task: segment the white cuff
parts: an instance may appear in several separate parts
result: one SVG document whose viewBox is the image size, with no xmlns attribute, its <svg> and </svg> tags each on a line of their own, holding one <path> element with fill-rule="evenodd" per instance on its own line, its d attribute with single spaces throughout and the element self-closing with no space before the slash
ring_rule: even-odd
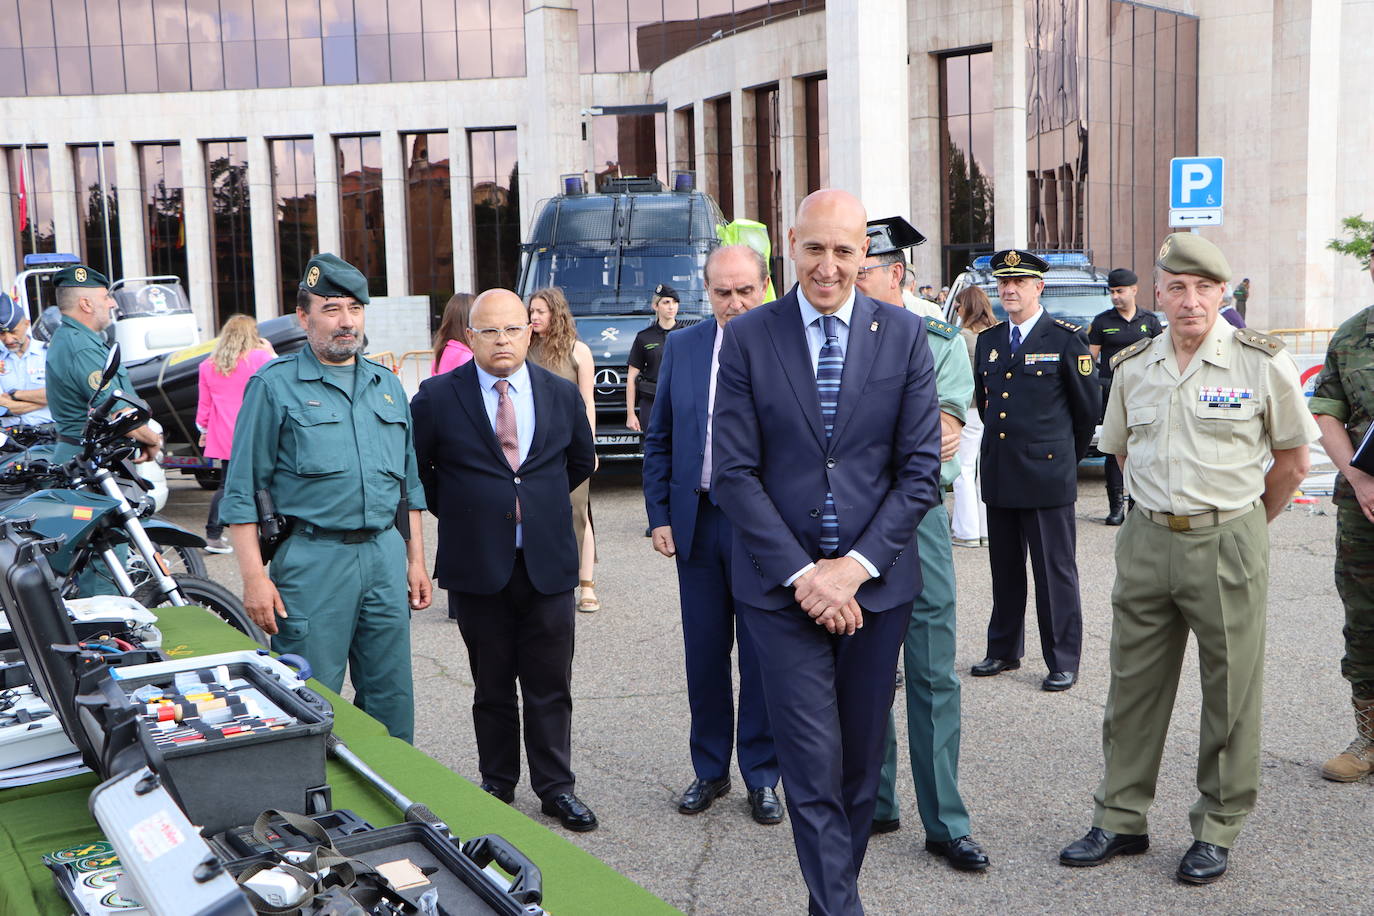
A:
<svg viewBox="0 0 1374 916">
<path fill-rule="evenodd" d="M 798 579 L 811 570 L 815 568 L 815 563 L 809 563 L 784 581 L 783 585 L 789 587 L 793 585 Z"/>
<path fill-rule="evenodd" d="M 860 553 L 856 550 L 851 550 L 845 555 L 857 561 L 873 579 L 879 578 L 879 574 L 876 568 Z"/>
</svg>

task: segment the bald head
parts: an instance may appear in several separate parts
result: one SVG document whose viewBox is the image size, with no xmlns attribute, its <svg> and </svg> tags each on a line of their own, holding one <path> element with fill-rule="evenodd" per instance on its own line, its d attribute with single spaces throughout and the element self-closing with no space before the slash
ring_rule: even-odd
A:
<svg viewBox="0 0 1374 916">
<path fill-rule="evenodd" d="M 529 345 L 528 313 L 522 300 L 513 292 L 503 289 L 491 289 L 480 294 L 472 304 L 466 333 L 468 342 L 478 366 L 490 374 L 502 378 L 510 376 L 524 364 Z"/>
<path fill-rule="evenodd" d="M 827 189 L 814 192 L 803 199 L 798 209 L 795 224 L 788 234 L 789 254 L 796 266 L 799 286 L 807 301 L 824 315 L 837 311 L 851 295 L 858 270 L 864 259 L 868 247 L 866 210 L 858 199 L 844 190 Z"/>
</svg>

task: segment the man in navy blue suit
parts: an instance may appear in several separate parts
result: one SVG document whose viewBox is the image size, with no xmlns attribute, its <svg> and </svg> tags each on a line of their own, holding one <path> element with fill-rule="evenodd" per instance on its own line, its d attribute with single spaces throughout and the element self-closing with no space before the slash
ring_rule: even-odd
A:
<svg viewBox="0 0 1374 916">
<path fill-rule="evenodd" d="M 921 576 L 915 540 L 916 527 L 938 499 L 940 430 L 933 363 L 924 323 L 915 315 L 856 293 L 853 286 L 868 245 L 864 207 L 844 191 L 822 190 L 803 200 L 787 240 L 800 282 L 785 297 L 729 322 L 723 339 L 713 418 L 713 494 L 735 529 L 732 583 L 737 612 L 758 647 L 769 719 L 774 731 L 799 863 L 810 892 L 810 913 L 820 916 L 854 916 L 863 912 L 856 885 L 872 823 L 898 654 Z"/>
<path fill-rule="evenodd" d="M 718 357 L 726 323 L 762 303 L 767 285 L 767 267 L 763 257 L 746 245 L 718 247 L 708 258 L 703 271 L 714 318 L 669 335 L 659 374 L 657 395 L 644 444 L 643 482 L 654 549 L 677 562 L 690 714 L 690 749 L 695 778 L 679 799 L 678 810 L 685 815 L 699 814 L 730 789 L 729 768 L 736 727 L 731 666 L 732 648 L 736 641 L 737 617 L 730 587 L 732 528 L 710 492 L 711 409 L 716 387 Z M 738 761 L 753 818 L 763 825 L 782 821 L 783 808 L 776 792 L 779 770 L 763 696 L 756 649 L 741 622 L 738 626 L 740 688 L 738 726 Z"/>
</svg>

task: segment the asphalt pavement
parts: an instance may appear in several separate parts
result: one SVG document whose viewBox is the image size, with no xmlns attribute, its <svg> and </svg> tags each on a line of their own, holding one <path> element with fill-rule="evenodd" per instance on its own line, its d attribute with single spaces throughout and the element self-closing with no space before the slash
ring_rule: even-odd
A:
<svg viewBox="0 0 1374 916">
<path fill-rule="evenodd" d="M 1078 556 L 1085 619 L 1081 681 L 1068 693 L 1044 693 L 1033 609 L 1028 613 L 1027 654 L 1022 669 L 986 679 L 972 679 L 967 669 L 982 658 L 991 593 L 986 549 L 955 549 L 959 596 L 958 671 L 963 681 L 962 793 L 972 816 L 973 834 L 992 858 L 985 874 L 960 874 L 925 852 L 904 746 L 898 771 L 903 828 L 871 841 L 860 885 L 867 913 L 1182 913 L 1374 912 L 1374 779 L 1347 786 L 1321 780 L 1317 768 L 1354 736 L 1348 686 L 1339 674 L 1343 612 L 1332 581 L 1335 519 L 1330 506 L 1292 507 L 1271 526 L 1271 585 L 1264 710 L 1263 781 L 1259 804 L 1232 852 L 1230 873 L 1212 887 L 1184 887 L 1172 875 L 1191 839 L 1187 808 L 1193 803 L 1200 696 L 1195 651 L 1190 644 L 1153 810 L 1150 852 L 1092 869 L 1068 869 L 1057 864 L 1057 851 L 1090 827 L 1093 790 L 1101 774 L 1100 727 L 1107 690 L 1114 532 L 1100 523 L 1107 507 L 1100 470 L 1086 469 L 1079 485 Z M 806 898 L 787 824 L 760 827 L 750 819 L 741 782 L 704 814 L 689 818 L 676 813 L 676 797 L 692 778 L 687 746 L 688 712 L 674 564 L 651 551 L 636 468 L 604 468 L 592 485 L 601 612 L 578 615 L 574 692 L 573 760 L 579 795 L 601 818 L 598 831 L 567 837 L 687 914 L 803 914 Z M 418 747 L 465 777 L 478 780 L 470 713 L 472 682 L 463 645 L 440 592 L 431 609 L 415 615 L 413 633 Z M 171 474 L 172 498 L 165 515 L 199 531 L 210 497 L 191 481 Z M 234 558 L 207 555 L 210 576 L 241 591 Z M 527 783 L 517 789 L 515 807 L 546 825 Z M 426 516 L 426 547 L 433 555 L 436 533 L 433 518 Z"/>
</svg>

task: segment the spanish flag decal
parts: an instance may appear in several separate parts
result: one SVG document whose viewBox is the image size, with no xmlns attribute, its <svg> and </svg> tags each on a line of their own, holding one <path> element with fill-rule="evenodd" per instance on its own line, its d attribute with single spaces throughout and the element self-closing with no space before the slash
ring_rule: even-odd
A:
<svg viewBox="0 0 1374 916">
<path fill-rule="evenodd" d="M 72 509 L 72 518 L 78 520 L 91 520 L 93 517 L 93 510 L 91 507 L 77 506 Z"/>
</svg>

